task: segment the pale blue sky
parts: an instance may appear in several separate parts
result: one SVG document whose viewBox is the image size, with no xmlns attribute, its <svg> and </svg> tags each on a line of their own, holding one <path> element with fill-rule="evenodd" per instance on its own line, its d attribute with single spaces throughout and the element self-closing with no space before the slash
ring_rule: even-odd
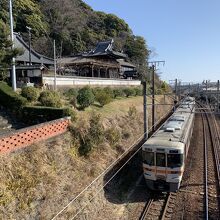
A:
<svg viewBox="0 0 220 220">
<path fill-rule="evenodd" d="M 157 55 L 151 58 L 151 60 L 166 60 L 165 66 L 160 68 L 161 73 L 161 78 L 167 81 L 171 79 L 178 78 L 186 82 L 196 82 L 208 79 L 215 81 L 220 78 L 220 0 L 84 0 L 95 10 L 103 11 L 107 13 L 113 13 L 126 21 L 132 29 L 134 34 L 143 36 L 146 40 L 149 48 L 155 48 Z"/>
</svg>

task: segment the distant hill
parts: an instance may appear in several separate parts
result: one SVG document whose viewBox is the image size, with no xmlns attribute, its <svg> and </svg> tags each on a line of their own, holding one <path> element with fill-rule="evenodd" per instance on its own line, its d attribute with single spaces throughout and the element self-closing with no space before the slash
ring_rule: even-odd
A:
<svg viewBox="0 0 220 220">
<path fill-rule="evenodd" d="M 95 11 L 89 6 L 81 0 L 17 0 L 13 2 L 13 11 L 15 23 L 15 31 L 21 33 L 26 41 L 28 37 L 26 26 L 32 27 L 32 44 L 37 51 L 51 57 L 53 54 L 53 39 L 56 39 L 57 51 L 58 57 L 66 56 L 94 48 L 97 42 L 114 38 L 115 44 L 115 50 L 122 51 L 127 54 L 131 62 L 137 65 L 139 72 L 146 75 L 146 63 L 149 53 L 145 40 L 143 37 L 133 35 L 132 31 L 127 23 L 115 15 L 101 12 Z M 0 15 L 0 19 L 8 23 L 8 0 L 1 0 L 0 5 L 1 10 Z"/>
</svg>

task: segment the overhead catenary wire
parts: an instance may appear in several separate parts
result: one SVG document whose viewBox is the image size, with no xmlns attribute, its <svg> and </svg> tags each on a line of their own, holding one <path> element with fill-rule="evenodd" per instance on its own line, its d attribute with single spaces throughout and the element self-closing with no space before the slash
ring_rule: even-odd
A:
<svg viewBox="0 0 220 220">
<path fill-rule="evenodd" d="M 141 145 L 134 153 L 116 172 L 102 187 L 98 190 L 95 194 L 83 207 L 83 208 L 80 209 L 70 220 L 76 219 L 74 218 L 76 217 L 87 207 L 89 202 L 90 202 L 100 193 L 102 189 L 104 189 L 105 186 L 117 175 L 130 160 L 137 154 L 142 147 Z M 168 114 L 164 114 L 160 119 L 158 119 L 154 125 L 154 126 L 158 123 L 159 123 L 160 120 Z M 148 130 L 152 131 L 153 126 Z M 141 136 L 144 137 L 144 134 Z"/>
<path fill-rule="evenodd" d="M 54 220 L 63 212 L 75 201 L 88 189 L 97 181 L 110 170 L 110 168 L 117 164 L 119 160 L 131 150 L 134 146 L 135 145 L 144 137 L 145 133 L 143 133 L 128 149 L 127 151 L 126 151 L 122 154 L 113 162 L 99 175 L 86 187 L 75 197 L 62 209 L 50 220 Z M 104 186 L 102 186 L 100 190 L 98 190 L 96 194 L 89 200 L 92 201 L 95 197 L 118 173 L 136 154 L 141 148 L 143 146 L 139 147 L 129 159 L 123 164 L 121 168 L 119 168 L 115 174 L 106 182 Z M 156 121 L 155 125 L 157 125 L 160 121 L 160 120 L 168 115 L 168 113 L 167 113 L 163 115 Z M 83 209 L 81 209 L 76 213 L 77 215 L 83 211 L 84 209 L 88 204 L 86 204 L 84 208 L 83 206 Z M 150 131 L 152 130 L 152 126 L 149 130 Z M 76 217 L 72 218 L 73 219 Z"/>
</svg>

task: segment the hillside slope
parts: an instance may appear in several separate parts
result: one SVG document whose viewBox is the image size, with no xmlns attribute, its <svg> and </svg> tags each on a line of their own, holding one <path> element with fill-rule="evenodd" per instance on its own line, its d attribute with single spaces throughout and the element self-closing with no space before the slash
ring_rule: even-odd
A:
<svg viewBox="0 0 220 220">
<path fill-rule="evenodd" d="M 143 126 L 142 99 L 138 98 L 133 103 L 131 98 L 126 112 L 124 106 L 119 109 L 115 108 L 115 115 L 111 114 L 109 118 L 107 112 L 103 112 L 103 123 L 105 129 L 116 128 L 120 133 L 121 137 L 120 141 L 113 146 L 106 140 L 100 145 L 95 148 L 89 156 L 85 157 L 79 155 L 78 150 L 70 132 L 56 138 L 26 148 L 10 154 L 0 156 L 0 215 L 0 219 L 50 219 L 59 211 L 86 186 L 93 180 L 113 161 L 117 158 L 137 140 L 143 132 Z M 110 202 L 102 191 L 92 205 L 90 212 L 95 219 L 108 219 L 108 215 L 113 219 L 120 218 L 126 208 L 123 199 L 126 195 L 119 194 L 117 204 Z M 157 107 L 157 114 L 158 118 L 168 110 L 169 106 Z M 130 107 L 135 104 L 137 112 L 132 114 L 128 113 Z M 92 195 L 88 193 L 83 198 L 79 198 L 82 203 L 77 206 L 83 206 L 85 197 L 87 198 Z M 76 202 L 67 210 L 72 211 L 76 207 Z M 83 119 L 79 117 L 79 129 L 84 129 L 80 126 Z M 163 97 L 159 97 L 160 102 L 164 102 Z M 170 104 L 170 99 L 165 101 Z M 120 105 L 117 100 L 116 106 Z M 103 184 L 103 179 L 100 183 Z M 85 118 L 83 114 L 81 117 Z"/>
</svg>

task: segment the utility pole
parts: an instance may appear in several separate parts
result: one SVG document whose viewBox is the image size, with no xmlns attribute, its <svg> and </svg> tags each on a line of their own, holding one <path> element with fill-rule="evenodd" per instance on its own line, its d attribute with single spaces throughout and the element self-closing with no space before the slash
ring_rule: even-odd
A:
<svg viewBox="0 0 220 220">
<path fill-rule="evenodd" d="M 152 130 L 154 133 L 155 129 L 155 125 L 154 127 L 155 121 L 155 66 L 153 63 L 152 68 Z"/>
<path fill-rule="evenodd" d="M 175 99 L 177 102 L 177 79 L 175 79 Z"/>
<path fill-rule="evenodd" d="M 218 79 L 217 84 L 217 111 L 219 114 L 219 107 L 220 109 L 219 103 L 220 105 L 219 98 L 220 85 L 220 81 Z"/>
<path fill-rule="evenodd" d="M 143 106 L 144 110 L 143 108 L 144 114 L 144 140 L 146 141 L 148 137 L 148 124 L 147 109 L 147 85 L 146 81 L 144 81 L 142 82 L 143 86 Z"/>
<path fill-rule="evenodd" d="M 180 102 L 181 98 L 181 81 L 179 79 L 178 88 L 178 99 Z"/>
<path fill-rule="evenodd" d="M 57 88 L 56 81 L 56 48 L 55 39 L 54 42 L 54 90 L 58 89 Z"/>
<path fill-rule="evenodd" d="M 29 66 L 32 65 L 31 60 L 31 28 L 27 26 L 25 27 L 28 29 L 29 39 Z"/>
<path fill-rule="evenodd" d="M 160 64 L 161 62 L 164 66 L 165 62 L 166 61 L 151 61 L 153 62 L 148 62 L 148 64 L 152 64 L 151 69 L 152 67 L 152 130 L 154 133 L 155 129 L 155 74 L 156 66 Z"/>
<path fill-rule="evenodd" d="M 10 29 L 11 37 L 12 45 L 12 49 L 14 49 L 14 42 L 13 27 L 13 21 L 12 6 L 12 0 L 9 0 L 9 7 L 10 23 Z M 15 61 L 15 57 L 13 57 L 12 60 L 12 71 L 11 75 L 12 79 L 12 88 L 15 92 L 17 88 L 16 83 L 16 76 Z"/>
</svg>

